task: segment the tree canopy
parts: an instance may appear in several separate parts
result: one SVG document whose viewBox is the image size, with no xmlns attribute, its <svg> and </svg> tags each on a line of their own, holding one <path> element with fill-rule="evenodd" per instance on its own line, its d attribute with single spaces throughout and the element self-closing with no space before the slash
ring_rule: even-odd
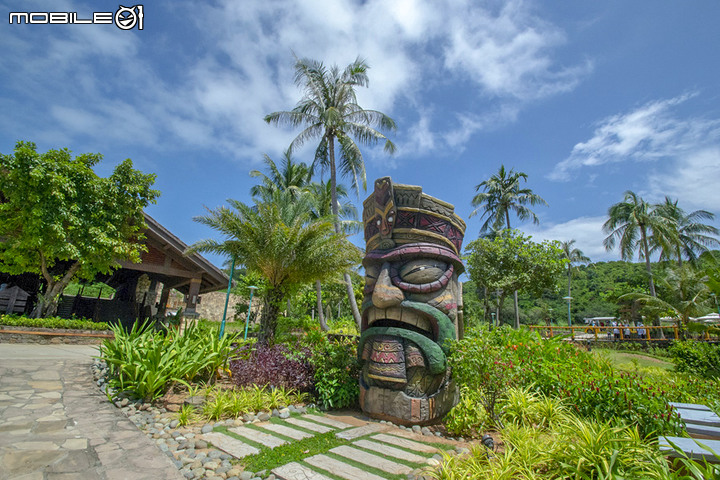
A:
<svg viewBox="0 0 720 480">
<path fill-rule="evenodd" d="M 468 244 L 466 251 L 470 252 L 467 262 L 469 277 L 478 285 L 482 285 L 490 291 L 499 291 L 498 305 L 500 310 L 506 294 L 515 291 L 523 291 L 539 297 L 547 289 L 556 289 L 558 281 L 565 269 L 567 262 L 562 256 L 563 252 L 560 243 L 556 241 L 533 242 L 530 237 L 514 230 L 504 230 L 492 240 L 481 238 Z"/>
<path fill-rule="evenodd" d="M 0 239 L 0 270 L 12 274 L 31 272 L 41 274 L 48 285 L 35 314 L 42 316 L 55 314 L 58 296 L 74 277 L 90 279 L 99 273 L 107 273 L 122 259 L 137 261 L 144 246 L 139 241 L 145 228 L 143 209 L 150 203 L 154 203 L 160 192 L 151 188 L 155 178 L 155 174 L 146 174 L 134 169 L 130 159 L 119 164 L 108 178 L 99 177 L 92 169 L 102 159 L 102 155 L 86 153 L 73 158 L 69 149 L 55 150 L 39 153 L 34 142 L 17 142 L 14 154 L 0 154 Z"/>
</svg>

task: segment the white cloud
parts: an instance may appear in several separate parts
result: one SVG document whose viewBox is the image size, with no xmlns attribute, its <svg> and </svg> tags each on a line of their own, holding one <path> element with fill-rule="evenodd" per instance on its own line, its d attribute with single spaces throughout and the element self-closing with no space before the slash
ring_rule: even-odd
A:
<svg viewBox="0 0 720 480">
<path fill-rule="evenodd" d="M 596 217 L 579 217 L 562 223 L 535 225 L 524 227 L 524 231 L 537 241 L 544 240 L 556 240 L 563 241 L 576 240 L 576 248 L 578 248 L 594 262 L 619 260 L 619 254 L 615 251 L 607 252 L 602 243 L 606 235 L 602 230 L 602 225 L 608 218 L 597 215 Z"/>
<path fill-rule="evenodd" d="M 677 160 L 670 171 L 663 173 L 655 173 L 649 176 L 648 184 L 650 193 L 654 201 L 661 201 L 665 195 L 678 200 L 681 206 L 686 210 L 703 209 L 718 213 L 717 193 L 720 182 L 720 146 L 715 146 L 690 153 Z"/>
<path fill-rule="evenodd" d="M 488 9 L 478 8 L 474 2 L 466 4 L 464 8 L 455 10 L 451 17 L 447 19 L 449 28 L 446 33 L 449 41 L 445 51 L 445 64 L 451 70 L 458 70 L 480 85 L 483 92 L 488 95 L 521 99 L 540 98 L 573 89 L 581 78 L 593 68 L 588 64 L 568 68 L 558 68 L 552 60 L 551 51 L 566 42 L 565 36 L 557 27 L 530 14 L 528 6 L 525 2 L 514 0 L 502 3 L 502 8 L 495 14 Z"/>
<path fill-rule="evenodd" d="M 682 118 L 674 109 L 696 95 L 688 94 L 670 99 L 653 101 L 627 113 L 614 115 L 600 121 L 591 138 L 574 146 L 570 156 L 557 164 L 548 177 L 554 180 L 569 180 L 573 172 L 584 167 L 594 167 L 608 163 L 676 158 L 717 142 L 720 138 L 720 119 Z"/>
<path fill-rule="evenodd" d="M 235 2 L 227 0 L 197 8 L 194 4 L 178 5 L 175 12 L 195 11 L 183 35 L 202 41 L 202 56 L 172 44 L 175 33 L 164 32 L 159 54 L 144 43 L 149 35 L 137 35 L 104 25 L 18 30 L 0 32 L 9 53 L 0 66 L 0 74 L 14 82 L 6 87 L 18 95 L 2 101 L 16 111 L 27 96 L 42 101 L 53 114 L 45 118 L 20 119 L 36 138 L 85 137 L 104 142 L 120 142 L 133 132 L 139 145 L 159 150 L 189 147 L 208 148 L 230 158 L 257 161 L 263 152 L 278 156 L 297 132 L 266 125 L 261 118 L 272 111 L 291 109 L 302 95 L 292 82 L 292 54 L 325 60 L 326 64 L 346 65 L 358 55 L 369 60 L 371 88 L 358 90 L 359 104 L 391 114 L 400 102 L 419 105 L 415 126 L 405 138 L 397 138 L 397 143 L 438 151 L 450 147 L 460 149 L 476 132 L 514 119 L 525 102 L 571 89 L 588 71 L 586 66 L 559 68 L 552 52 L 566 42 L 563 32 L 532 12 L 529 3 L 514 0 L 497 9 L 494 3 L 404 0 L 390 3 L 379 0 L 298 1 L 292 0 Z M 429 90 L 441 94 L 456 81 L 470 81 L 476 88 L 477 99 L 494 101 L 489 116 L 459 109 L 455 125 L 437 122 L 441 109 L 422 104 Z M 172 75 L 157 63 L 156 55 L 178 57 Z M 89 6 L 66 2 L 57 6 L 62 11 L 88 10 Z M 146 17 L 146 30 L 152 23 Z"/>
</svg>

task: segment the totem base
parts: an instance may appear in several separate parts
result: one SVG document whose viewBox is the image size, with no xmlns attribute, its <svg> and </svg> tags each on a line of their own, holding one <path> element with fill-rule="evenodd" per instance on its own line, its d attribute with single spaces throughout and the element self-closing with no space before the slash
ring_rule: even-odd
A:
<svg viewBox="0 0 720 480">
<path fill-rule="evenodd" d="M 425 398 L 410 397 L 402 391 L 386 389 L 375 387 L 364 387 L 361 383 L 359 396 L 361 409 L 370 417 L 388 421 L 400 425 L 408 426 L 417 425 L 427 425 L 439 423 L 442 419 L 459 401 L 459 390 L 452 380 L 438 391 L 435 395 Z"/>
</svg>

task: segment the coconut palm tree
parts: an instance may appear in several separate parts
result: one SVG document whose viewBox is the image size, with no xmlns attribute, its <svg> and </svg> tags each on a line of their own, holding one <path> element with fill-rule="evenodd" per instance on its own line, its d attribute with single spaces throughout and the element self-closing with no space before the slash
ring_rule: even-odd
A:
<svg viewBox="0 0 720 480">
<path fill-rule="evenodd" d="M 686 264 L 682 266 L 666 270 L 665 275 L 659 279 L 658 286 L 662 294 L 662 298 L 642 293 L 632 293 L 621 296 L 620 299 L 628 299 L 638 301 L 653 312 L 658 317 L 668 313 L 676 318 L 679 323 L 687 325 L 691 317 L 702 316 L 711 307 L 710 298 L 711 291 L 706 283 L 708 277 L 702 272 Z"/>
<path fill-rule="evenodd" d="M 520 180 L 527 182 L 528 175 L 523 172 L 516 172 L 511 168 L 508 172 L 502 164 L 500 169 L 487 180 L 482 182 L 475 187 L 476 194 L 471 201 L 471 205 L 476 208 L 470 213 L 470 217 L 476 216 L 482 206 L 482 214 L 480 218 L 487 217 L 480 230 L 481 235 L 489 231 L 494 231 L 511 228 L 510 221 L 510 212 L 514 213 L 522 221 L 532 219 L 533 223 L 538 224 L 539 220 L 534 212 L 525 205 L 548 205 L 544 199 L 527 188 L 520 188 Z M 517 291 L 514 292 L 515 326 L 519 329 L 519 313 Z"/>
<path fill-rule="evenodd" d="M 646 266 L 650 295 L 655 297 L 656 293 L 651 266 L 650 257 L 651 251 L 650 236 L 666 241 L 673 238 L 674 223 L 661 215 L 638 195 L 631 191 L 626 191 L 622 202 L 612 205 L 608 211 L 608 219 L 603 225 L 603 232 L 610 234 L 602 241 L 607 251 L 613 250 L 617 245 L 620 249 L 621 258 L 626 261 L 632 260 L 637 250 L 640 259 L 644 259 Z"/>
<path fill-rule="evenodd" d="M 476 194 L 473 198 L 471 204 L 475 209 L 470 213 L 470 217 L 477 215 L 482 207 L 482 214 L 480 218 L 487 217 L 481 228 L 481 234 L 489 230 L 510 229 L 510 213 L 513 212 L 522 221 L 530 219 L 537 225 L 539 220 L 534 212 L 525 205 L 543 205 L 547 206 L 547 202 L 541 197 L 528 188 L 520 188 L 520 180 L 527 182 L 528 175 L 523 172 L 516 172 L 511 168 L 508 172 L 502 164 L 500 169 L 487 180 L 482 182 L 475 187 Z"/>
<path fill-rule="evenodd" d="M 715 215 L 705 210 L 697 210 L 687 214 L 678 204 L 677 200 L 673 200 L 666 196 L 664 203 L 655 205 L 655 211 L 669 223 L 676 225 L 671 238 L 658 238 L 653 234 L 650 239 L 651 253 L 660 250 L 660 260 L 677 260 L 679 266 L 683 266 L 683 256 L 694 264 L 698 258 L 698 256 L 710 248 L 719 246 L 720 242 L 712 236 L 719 234 L 718 228 L 702 223 L 702 220 L 714 220 Z"/>
<path fill-rule="evenodd" d="M 586 264 L 590 262 L 590 258 L 584 255 L 582 251 L 574 246 L 576 240 L 572 239 L 568 241 L 562 241 L 561 245 L 563 252 L 563 258 L 567 258 L 568 262 L 568 298 L 571 297 L 571 283 L 573 270 L 576 270 L 578 264 Z"/>
<path fill-rule="evenodd" d="M 305 58 L 295 60 L 295 83 L 304 90 L 304 95 L 292 111 L 280 111 L 269 114 L 263 119 L 268 123 L 304 128 L 291 143 L 289 149 L 293 151 L 312 139 L 320 139 L 313 164 L 330 171 L 332 207 L 335 218 L 335 231 L 340 234 L 337 195 L 337 171 L 339 167 L 341 175 L 350 177 L 352 187 L 357 193 L 359 184 L 366 190 L 366 175 L 362 154 L 356 142 L 367 145 L 374 145 L 382 140 L 386 152 L 391 153 L 395 152 L 395 146 L 379 129 L 393 132 L 396 128 L 395 122 L 388 116 L 378 111 L 364 109 L 358 105 L 355 88 L 367 86 L 369 81 L 367 71 L 369 67 L 364 60 L 358 58 L 342 70 L 336 64 L 328 70 L 322 62 Z M 346 274 L 345 279 L 352 311 L 359 328 L 361 319 L 355 300 L 350 275 Z M 340 159 L 336 164 L 336 140 Z"/>
<path fill-rule="evenodd" d="M 289 149 L 284 152 L 282 162 L 280 168 L 267 154 L 263 155 L 263 160 L 267 167 L 268 175 L 257 170 L 253 170 L 249 173 L 251 177 L 260 177 L 260 184 L 252 186 L 250 192 L 253 197 L 267 200 L 270 199 L 275 191 L 290 191 L 292 196 L 297 197 L 302 189 L 306 187 L 310 182 L 312 174 L 311 170 L 304 162 L 296 163 L 293 161 L 291 152 Z"/>
<path fill-rule="evenodd" d="M 326 217 L 310 222 L 308 206 L 303 198 L 294 200 L 287 192 L 275 192 L 271 202 L 258 202 L 253 206 L 234 200 L 228 200 L 230 208 L 224 206 L 213 210 L 209 209 L 207 215 L 195 217 L 195 221 L 207 225 L 221 233 L 223 240 L 208 239 L 197 242 L 188 248 L 188 252 L 210 252 L 233 257 L 249 271 L 259 273 L 266 281 L 267 290 L 265 296 L 259 343 L 272 343 L 279 313 L 286 295 L 297 285 L 327 278 L 349 269 L 360 261 L 360 251 L 341 234 L 335 232 L 332 218 Z"/>
<path fill-rule="evenodd" d="M 304 189 L 309 194 L 311 209 L 310 218 L 317 219 L 327 217 L 332 215 L 332 186 L 330 181 L 321 183 L 313 182 Z M 357 221 L 357 211 L 354 205 L 347 199 L 348 193 L 346 188 L 341 183 L 336 186 L 337 197 L 339 202 L 338 209 L 339 219 L 342 232 L 346 234 L 353 234 L 359 232 L 361 223 Z M 320 280 L 316 280 L 316 294 L 318 318 L 322 330 L 326 331 L 329 329 L 325 320 L 322 305 L 322 286 Z"/>
</svg>

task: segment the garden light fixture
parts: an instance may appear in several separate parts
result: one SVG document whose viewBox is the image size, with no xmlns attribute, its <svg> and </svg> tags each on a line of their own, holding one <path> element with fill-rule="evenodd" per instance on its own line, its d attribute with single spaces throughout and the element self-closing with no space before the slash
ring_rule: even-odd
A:
<svg viewBox="0 0 720 480">
<path fill-rule="evenodd" d="M 571 313 L 571 302 L 573 298 L 574 297 L 568 296 L 564 297 L 563 296 L 563 300 L 566 300 L 568 304 L 568 326 L 571 327 L 572 327 Z"/>
</svg>

